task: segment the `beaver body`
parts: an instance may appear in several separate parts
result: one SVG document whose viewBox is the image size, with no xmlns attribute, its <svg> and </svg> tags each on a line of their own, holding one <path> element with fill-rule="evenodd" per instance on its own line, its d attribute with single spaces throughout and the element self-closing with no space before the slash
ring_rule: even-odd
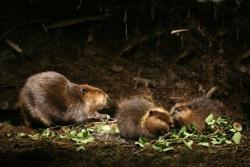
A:
<svg viewBox="0 0 250 167">
<path fill-rule="evenodd" d="M 211 114 L 212 114 L 216 117 L 221 116 L 228 116 L 227 110 L 224 105 L 220 102 L 216 100 L 213 100 L 209 98 L 205 97 L 200 97 L 202 98 L 197 98 L 191 101 L 192 102 L 177 103 L 175 106 L 175 110 L 172 116 L 174 120 L 176 125 L 181 126 L 179 127 L 190 125 L 194 125 L 198 131 L 202 132 L 206 130 L 206 124 L 205 119 Z"/>
<path fill-rule="evenodd" d="M 107 94 L 102 91 L 102 90 L 92 86 L 84 84 L 81 85 L 70 82 L 67 78 L 56 72 L 50 71 L 36 74 L 28 78 L 24 86 L 21 90 L 19 97 L 19 101 L 20 107 L 23 113 L 24 121 L 27 126 L 41 126 L 48 127 L 58 125 L 77 124 L 81 124 L 89 119 L 94 118 L 100 118 L 106 116 L 101 114 L 96 111 L 106 106 L 107 100 Z"/>
<path fill-rule="evenodd" d="M 157 107 L 154 103 L 147 100 L 142 97 L 133 97 L 131 98 L 122 100 L 118 105 L 118 110 L 116 115 L 118 128 L 119 128 L 120 134 L 122 137 L 127 138 L 136 139 L 142 136 L 151 139 L 168 132 L 170 128 L 173 124 L 173 120 L 170 115 L 165 109 L 161 107 Z"/>
</svg>

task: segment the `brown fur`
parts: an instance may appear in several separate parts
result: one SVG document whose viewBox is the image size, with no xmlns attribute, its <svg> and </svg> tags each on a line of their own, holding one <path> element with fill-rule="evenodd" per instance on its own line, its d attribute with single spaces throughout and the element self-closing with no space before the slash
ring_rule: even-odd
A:
<svg viewBox="0 0 250 167">
<path fill-rule="evenodd" d="M 173 121 L 169 113 L 164 109 L 160 107 L 156 107 L 154 103 L 147 100 L 141 97 L 133 97 L 131 98 L 122 100 L 118 105 L 118 110 L 116 115 L 118 127 L 120 131 L 121 136 L 125 138 L 129 138 L 136 139 L 140 137 L 141 136 L 152 139 L 169 131 L 171 125 L 172 126 L 173 125 Z"/>
<path fill-rule="evenodd" d="M 225 116 L 226 114 L 224 105 L 220 102 L 215 100 L 211 100 L 210 98 L 202 97 L 200 98 L 194 99 L 194 100 L 188 103 L 187 102 L 183 103 L 176 104 L 176 110 L 173 115 L 174 120 L 176 124 L 182 127 L 182 126 L 193 125 L 201 132 L 205 130 L 206 130 L 206 126 L 205 119 L 211 114 L 212 114 L 216 117 L 221 116 Z"/>
<path fill-rule="evenodd" d="M 107 105 L 106 104 L 107 98 L 108 96 L 101 90 L 95 87 L 89 85 L 83 84 L 81 85 L 70 82 L 67 78 L 56 72 L 50 71 L 36 74 L 28 78 L 24 86 L 21 90 L 19 97 L 19 101 L 22 112 L 23 112 L 25 125 L 30 126 L 43 126 L 48 127 L 58 125 L 76 124 L 80 124 L 91 118 L 99 118 L 103 116 L 96 111 Z"/>
</svg>

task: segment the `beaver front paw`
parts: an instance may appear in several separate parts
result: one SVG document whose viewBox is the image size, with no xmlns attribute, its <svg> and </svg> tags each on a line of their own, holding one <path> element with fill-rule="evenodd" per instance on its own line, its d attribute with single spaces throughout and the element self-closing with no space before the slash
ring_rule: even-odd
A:
<svg viewBox="0 0 250 167">
<path fill-rule="evenodd" d="M 98 120 L 107 119 L 107 120 L 111 118 L 110 117 L 108 114 L 101 114 L 97 112 L 94 113 L 88 116 L 89 119 L 94 119 Z"/>
</svg>

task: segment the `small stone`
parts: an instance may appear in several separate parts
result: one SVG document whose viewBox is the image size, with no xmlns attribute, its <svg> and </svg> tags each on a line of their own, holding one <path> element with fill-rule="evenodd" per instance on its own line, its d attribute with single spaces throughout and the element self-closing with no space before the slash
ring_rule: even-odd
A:
<svg viewBox="0 0 250 167">
<path fill-rule="evenodd" d="M 183 81 L 181 82 L 177 82 L 175 86 L 177 87 L 175 88 L 182 89 L 185 87 L 186 83 Z"/>
<path fill-rule="evenodd" d="M 112 68 L 113 71 L 119 73 L 123 71 L 123 68 L 121 66 L 117 65 L 113 65 Z"/>
<path fill-rule="evenodd" d="M 94 39 L 93 35 L 94 34 L 90 33 L 88 35 L 87 41 L 88 43 L 92 43 Z"/>
<path fill-rule="evenodd" d="M 7 110 L 9 107 L 9 103 L 6 101 L 4 101 L 0 103 L 0 106 L 1 110 Z"/>
</svg>

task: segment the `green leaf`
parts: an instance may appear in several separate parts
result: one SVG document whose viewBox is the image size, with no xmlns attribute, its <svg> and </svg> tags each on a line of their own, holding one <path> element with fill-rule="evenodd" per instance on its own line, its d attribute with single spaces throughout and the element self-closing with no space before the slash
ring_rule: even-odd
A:
<svg viewBox="0 0 250 167">
<path fill-rule="evenodd" d="M 9 137 L 13 134 L 10 133 L 7 133 L 6 136 Z"/>
<path fill-rule="evenodd" d="M 156 145 L 156 144 L 152 146 L 152 148 L 161 152 L 163 152 L 163 149 L 161 145 Z"/>
<path fill-rule="evenodd" d="M 163 151 L 163 152 L 167 152 L 173 150 L 175 148 L 173 147 L 166 147 L 168 148 L 164 148 Z"/>
<path fill-rule="evenodd" d="M 136 144 L 140 146 L 140 147 L 144 147 L 149 144 L 151 143 L 148 141 L 149 140 L 143 137 L 140 137 L 138 141 L 134 143 Z"/>
<path fill-rule="evenodd" d="M 105 133 L 107 133 L 111 132 L 111 128 L 110 125 L 105 125 L 101 126 L 102 131 Z"/>
<path fill-rule="evenodd" d="M 91 135 L 90 134 L 88 131 L 89 130 L 84 129 L 81 129 L 81 131 L 77 133 L 76 134 L 75 136 L 79 138 L 86 138 Z"/>
<path fill-rule="evenodd" d="M 79 143 L 81 139 L 77 138 L 71 138 L 71 140 L 76 142 Z"/>
<path fill-rule="evenodd" d="M 62 139 L 66 139 L 67 137 L 61 134 L 59 134 L 59 138 Z"/>
<path fill-rule="evenodd" d="M 49 137 L 50 133 L 50 130 L 48 129 L 44 129 L 41 134 L 41 136 L 45 137 Z"/>
<path fill-rule="evenodd" d="M 190 149 L 192 149 L 193 140 L 191 140 L 187 142 L 183 141 L 186 146 Z"/>
<path fill-rule="evenodd" d="M 138 145 L 143 148 L 144 147 L 146 146 L 144 144 L 137 141 L 136 140 L 135 144 Z"/>
<path fill-rule="evenodd" d="M 27 135 L 24 133 L 18 133 L 17 136 L 18 138 L 25 137 Z"/>
<path fill-rule="evenodd" d="M 229 131 L 234 133 L 238 131 L 235 129 L 230 129 Z"/>
<path fill-rule="evenodd" d="M 40 135 L 38 134 L 34 134 L 36 135 L 27 135 L 34 140 L 36 140 L 40 139 Z"/>
<path fill-rule="evenodd" d="M 77 133 L 76 130 L 72 130 L 71 132 L 70 130 L 69 136 L 71 137 L 75 137 Z"/>
<path fill-rule="evenodd" d="M 236 132 L 233 136 L 232 139 L 236 144 L 240 144 L 241 138 L 241 133 L 240 132 Z"/>
<path fill-rule="evenodd" d="M 77 147 L 76 150 L 77 151 L 84 151 L 85 149 L 85 147 L 81 145 L 82 146 Z"/>
<path fill-rule="evenodd" d="M 85 139 L 83 139 L 82 138 L 81 143 L 85 144 L 88 143 L 93 142 L 95 138 L 91 136 Z"/>
<path fill-rule="evenodd" d="M 220 117 L 219 116 L 216 120 L 216 123 L 219 125 L 224 125 L 222 124 L 226 125 L 228 124 L 228 123 L 227 119 Z"/>
<path fill-rule="evenodd" d="M 189 137 L 194 135 L 192 133 L 188 133 L 187 130 L 187 128 L 185 126 L 181 128 L 179 133 L 180 137 Z"/>
<path fill-rule="evenodd" d="M 221 141 L 213 140 L 210 142 L 215 145 L 221 144 Z"/>
<path fill-rule="evenodd" d="M 209 126 L 211 122 L 214 121 L 214 117 L 213 114 L 210 114 L 205 120 L 205 121 Z"/>
<path fill-rule="evenodd" d="M 226 138 L 225 140 L 225 137 L 221 136 L 216 136 L 218 137 L 212 138 L 212 142 L 211 140 L 212 144 L 216 145 L 221 144 L 224 142 L 225 142 Z"/>
<path fill-rule="evenodd" d="M 214 129 L 214 125 L 216 121 L 215 120 L 211 120 L 213 121 L 207 122 L 207 125 L 213 126 Z"/>
<path fill-rule="evenodd" d="M 149 140 L 147 138 L 141 137 L 140 136 L 139 141 L 140 143 L 149 144 Z"/>
<path fill-rule="evenodd" d="M 114 131 L 116 133 L 120 133 L 119 128 L 117 126 Z"/>
<path fill-rule="evenodd" d="M 55 132 L 54 131 L 47 128 L 48 129 L 44 129 L 41 134 L 41 136 L 46 138 L 50 137 L 54 137 L 55 136 Z"/>
<path fill-rule="evenodd" d="M 207 142 L 201 142 L 199 143 L 198 144 L 198 145 L 206 147 L 209 147 L 209 143 Z"/>
<path fill-rule="evenodd" d="M 225 143 L 227 144 L 231 144 L 233 143 L 229 140 L 226 140 Z"/>
</svg>

